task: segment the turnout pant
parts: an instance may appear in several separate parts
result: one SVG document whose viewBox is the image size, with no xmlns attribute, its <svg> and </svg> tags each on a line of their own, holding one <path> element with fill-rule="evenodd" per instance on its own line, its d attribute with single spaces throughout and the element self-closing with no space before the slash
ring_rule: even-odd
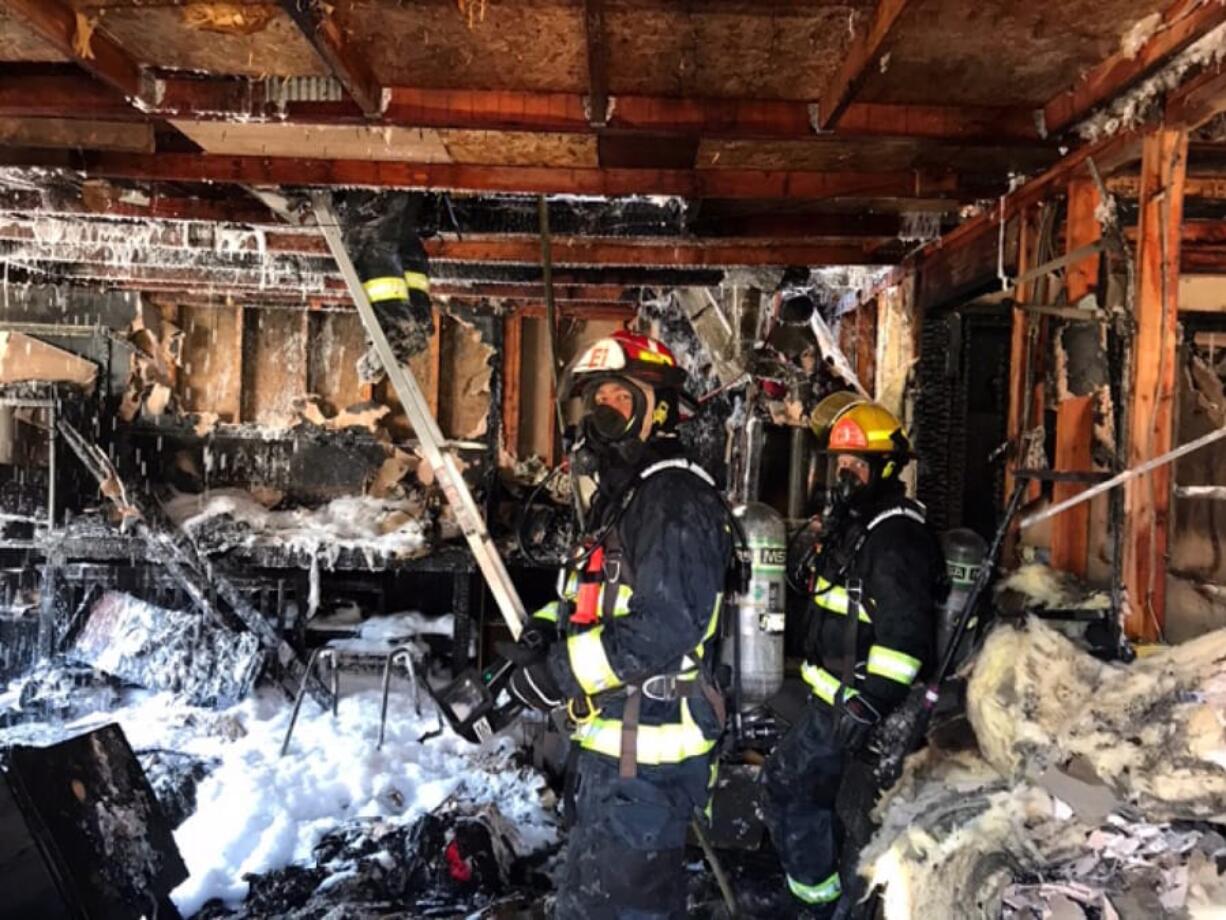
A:
<svg viewBox="0 0 1226 920">
<path fill-rule="evenodd" d="M 710 772 L 710 755 L 693 757 L 676 764 L 640 765 L 635 779 L 620 778 L 617 759 L 582 750 L 575 766 L 575 811 L 558 888 L 555 917 L 559 920 L 679 920 L 686 917 L 686 879 L 683 860 L 687 831 L 695 809 L 706 805 Z"/>
<path fill-rule="evenodd" d="M 835 804 L 844 763 L 844 754 L 834 735 L 832 709 L 815 698 L 809 702 L 804 715 L 791 729 L 768 759 L 763 772 L 767 823 L 793 895 L 805 904 L 828 905 L 837 902 L 841 893 L 839 874 L 838 831 Z"/>
</svg>

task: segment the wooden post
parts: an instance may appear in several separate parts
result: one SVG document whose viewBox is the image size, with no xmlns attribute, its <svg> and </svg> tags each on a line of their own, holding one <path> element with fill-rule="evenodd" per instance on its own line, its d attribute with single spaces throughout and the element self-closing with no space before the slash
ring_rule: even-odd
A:
<svg viewBox="0 0 1226 920">
<path fill-rule="evenodd" d="M 1132 346 L 1134 370 L 1128 393 L 1130 417 L 1128 465 L 1133 466 L 1172 448 L 1181 229 L 1189 136 L 1184 129 L 1159 128 L 1143 140 L 1137 268 L 1136 333 Z M 1147 642 L 1159 638 L 1164 624 L 1168 514 L 1170 502 L 1171 470 L 1169 464 L 1130 481 L 1125 488 L 1124 583 L 1128 600 L 1127 635 Z"/>
<path fill-rule="evenodd" d="M 520 419 L 522 348 L 522 331 L 523 317 L 516 312 L 504 319 L 504 352 L 502 366 L 503 375 L 502 412 L 505 450 L 514 457 L 518 457 L 518 448 Z"/>
<path fill-rule="evenodd" d="M 1022 310 L 1014 309 L 1011 319 L 1010 372 L 1007 426 L 1007 440 L 1018 448 L 1013 465 L 1007 468 L 1004 495 L 1011 495 L 1013 490 L 1012 466 L 1025 465 L 1023 449 L 1023 421 L 1027 399 L 1034 399 L 1033 393 L 1027 393 L 1027 362 L 1034 363 L 1039 360 L 1038 348 L 1028 349 L 1027 342 L 1030 329 L 1031 315 Z M 1018 274 L 1025 272 L 1035 260 L 1033 251 L 1037 240 L 1037 216 L 1029 207 L 1018 216 L 1020 223 L 1018 238 Z M 1016 294 L 1018 302 L 1026 303 L 1030 284 L 1021 286 Z M 1036 421 L 1033 407 L 1028 421 L 1032 428 Z M 1041 398 L 1035 400 L 1041 411 Z M 1043 319 L 1035 317 L 1033 321 L 1041 323 Z M 1027 499 L 1036 497 L 1031 493 Z"/>
<path fill-rule="evenodd" d="M 1093 434 L 1093 396 L 1074 396 L 1060 400 L 1057 410 L 1054 468 L 1060 471 L 1090 471 Z M 1088 565 L 1091 506 L 1087 501 L 1052 520 L 1051 559 L 1053 567 L 1084 577 Z M 1100 240 L 1101 229 L 1095 214 L 1100 202 L 1098 189 L 1090 177 L 1079 176 L 1069 182 L 1066 239 L 1066 253 Z M 1096 254 L 1068 267 L 1066 285 L 1068 303 L 1074 305 L 1097 287 L 1100 256 Z M 1087 485 L 1076 483 L 1054 483 L 1053 502 L 1058 503 L 1084 490 Z"/>
<path fill-rule="evenodd" d="M 437 418 L 439 413 L 440 395 L 441 343 L 443 316 L 437 308 L 433 308 L 433 330 L 429 343 L 429 378 L 426 385 L 426 395 L 431 415 Z"/>
</svg>

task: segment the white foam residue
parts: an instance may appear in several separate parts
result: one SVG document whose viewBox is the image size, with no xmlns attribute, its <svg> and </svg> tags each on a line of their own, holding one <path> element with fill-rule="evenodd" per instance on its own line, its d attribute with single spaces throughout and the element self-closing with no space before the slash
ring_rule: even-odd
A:
<svg viewBox="0 0 1226 920">
<path fill-rule="evenodd" d="M 426 548 L 426 532 L 417 507 L 410 502 L 377 499 L 369 496 L 346 496 L 335 499 L 319 508 L 270 511 L 243 490 L 225 489 L 198 496 L 181 496 L 166 508 L 188 533 L 211 518 L 226 514 L 251 528 L 248 544 L 278 544 L 332 561 L 343 548 L 370 554 L 411 557 Z"/>
<path fill-rule="evenodd" d="M 1183 51 L 1161 70 L 1111 102 L 1076 126 L 1076 133 L 1086 141 L 1095 141 L 1137 126 L 1143 122 L 1161 96 L 1179 85 L 1185 75 L 1194 68 L 1214 65 L 1226 57 L 1226 23 L 1211 30 Z"/>
<path fill-rule="evenodd" d="M 1124 56 L 1130 60 L 1135 59 L 1145 45 L 1157 32 L 1162 23 L 1162 16 L 1161 12 L 1156 11 L 1135 22 L 1123 35 L 1121 39 L 1120 49 Z"/>
<path fill-rule="evenodd" d="M 248 887 L 242 876 L 311 860 L 314 845 L 339 823 L 362 816 L 409 823 L 449 800 L 494 805 L 516 830 L 515 849 L 522 857 L 557 842 L 554 813 L 542 801 L 543 779 L 533 771 L 512 765 L 513 744 L 504 738 L 479 749 L 449 732 L 422 744 L 417 738 L 438 724 L 432 703 L 422 694 L 423 716 L 416 718 L 406 690 L 394 683 L 384 746 L 376 751 L 380 705 L 378 689 L 351 689 L 359 677 L 342 674 L 339 713 L 335 720 L 308 701 L 298 719 L 289 753 L 282 759 L 279 749 L 289 720 L 290 705 L 274 691 L 260 691 L 230 709 L 215 711 L 184 706 L 168 694 L 136 694 L 128 706 L 65 726 L 74 735 L 108 721 L 118 721 L 134 749 L 166 748 L 221 762 L 197 787 L 197 810 L 175 831 L 175 840 L 191 875 L 171 896 L 187 918 L 214 897 L 233 903 L 245 897 Z"/>
</svg>

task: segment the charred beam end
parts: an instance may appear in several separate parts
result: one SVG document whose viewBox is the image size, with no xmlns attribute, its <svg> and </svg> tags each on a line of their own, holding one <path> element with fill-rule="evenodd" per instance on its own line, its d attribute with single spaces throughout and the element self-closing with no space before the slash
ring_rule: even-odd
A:
<svg viewBox="0 0 1226 920">
<path fill-rule="evenodd" d="M 608 121 L 609 93 L 607 66 L 606 39 L 604 15 L 604 0 L 584 0 L 584 19 L 589 80 L 588 119 L 591 127 L 605 127 Z"/>
<path fill-rule="evenodd" d="M 891 33 L 911 0 L 879 0 L 868 22 L 858 30 L 838 71 L 822 96 L 816 115 L 816 127 L 821 130 L 830 130 L 834 128 L 871 70 L 888 50 Z"/>
<path fill-rule="evenodd" d="M 280 5 L 315 49 L 320 57 L 367 117 L 371 119 L 381 118 L 385 105 L 385 94 L 366 61 L 357 56 L 345 40 L 340 28 L 321 0 L 281 0 Z"/>
</svg>

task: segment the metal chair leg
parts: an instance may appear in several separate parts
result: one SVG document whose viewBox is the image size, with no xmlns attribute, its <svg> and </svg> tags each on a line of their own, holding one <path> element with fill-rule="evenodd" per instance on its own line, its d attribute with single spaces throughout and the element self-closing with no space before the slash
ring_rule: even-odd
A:
<svg viewBox="0 0 1226 920">
<path fill-rule="evenodd" d="M 338 704 L 339 674 L 335 651 L 324 646 L 313 651 L 308 661 L 303 677 L 296 695 L 289 725 L 279 755 L 284 756 L 288 751 L 290 742 L 311 677 L 321 662 L 325 662 L 331 666 L 331 686 L 333 701 L 333 718 L 337 716 Z"/>
<path fill-rule="evenodd" d="M 377 749 L 381 750 L 385 736 L 386 719 L 389 699 L 391 672 L 394 665 L 401 662 L 406 669 L 411 688 L 416 716 L 421 717 L 420 697 L 411 646 L 401 646 L 394 649 L 387 655 L 383 672 L 381 715 Z"/>
</svg>

